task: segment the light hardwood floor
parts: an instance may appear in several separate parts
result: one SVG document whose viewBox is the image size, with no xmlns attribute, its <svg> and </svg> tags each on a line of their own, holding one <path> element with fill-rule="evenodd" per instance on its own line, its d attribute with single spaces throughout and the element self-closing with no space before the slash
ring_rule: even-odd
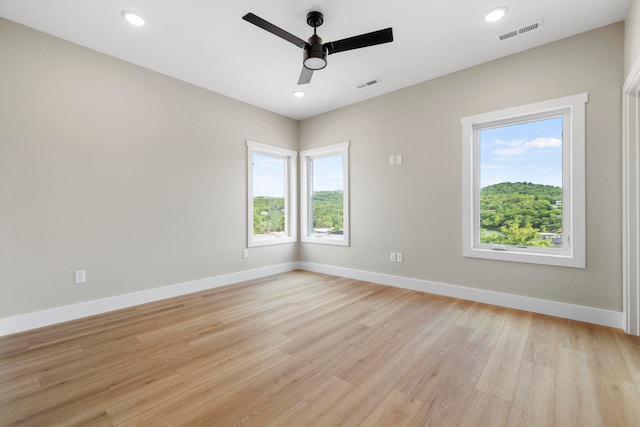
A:
<svg viewBox="0 0 640 427">
<path fill-rule="evenodd" d="M 0 425 L 159 426 L 172 425 L 205 426 L 506 426 L 640 426 L 640 338 L 625 335 L 619 330 L 326 275 L 297 271 L 277 276 L 220 288 L 0 338 Z"/>
</svg>

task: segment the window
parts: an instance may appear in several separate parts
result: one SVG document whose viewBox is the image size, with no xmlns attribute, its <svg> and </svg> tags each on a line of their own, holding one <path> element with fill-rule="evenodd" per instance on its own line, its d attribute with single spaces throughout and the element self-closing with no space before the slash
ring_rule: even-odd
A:
<svg viewBox="0 0 640 427">
<path fill-rule="evenodd" d="M 349 246 L 349 219 L 348 210 L 349 202 L 348 179 L 348 151 L 349 143 L 344 143 L 301 152 L 301 241 Z"/>
<path fill-rule="evenodd" d="M 296 152 L 278 147 L 247 141 L 248 155 L 248 247 L 293 242 L 297 240 L 296 231 L 297 227 L 296 222 Z"/>
<path fill-rule="evenodd" d="M 585 268 L 585 104 L 589 96 L 584 93 L 528 105 L 462 118 L 463 138 L 463 256 L 470 257 Z"/>
</svg>

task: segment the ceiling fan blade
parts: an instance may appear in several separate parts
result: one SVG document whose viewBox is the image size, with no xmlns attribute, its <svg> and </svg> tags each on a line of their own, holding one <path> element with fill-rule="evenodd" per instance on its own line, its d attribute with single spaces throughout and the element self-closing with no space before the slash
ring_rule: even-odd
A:
<svg viewBox="0 0 640 427">
<path fill-rule="evenodd" d="M 307 43 L 303 40 L 292 34 L 282 29 L 259 17 L 252 13 L 247 13 L 242 19 L 255 25 L 301 48 L 303 48 Z"/>
<path fill-rule="evenodd" d="M 393 37 L 392 28 L 388 28 L 386 29 L 380 30 L 340 40 L 332 42 L 325 43 L 324 46 L 327 50 L 329 55 L 330 54 L 351 50 L 376 45 L 391 42 L 393 41 Z"/>
<path fill-rule="evenodd" d="M 311 83 L 310 82 L 313 74 L 313 70 L 311 70 L 303 66 L 300 75 L 298 82 L 298 85 Z"/>
</svg>

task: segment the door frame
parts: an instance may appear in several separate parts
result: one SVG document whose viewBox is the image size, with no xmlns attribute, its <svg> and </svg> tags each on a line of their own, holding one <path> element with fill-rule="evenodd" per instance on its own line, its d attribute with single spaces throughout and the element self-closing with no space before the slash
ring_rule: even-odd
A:
<svg viewBox="0 0 640 427">
<path fill-rule="evenodd" d="M 640 335 L 640 102 L 640 57 L 635 62 L 625 81 L 622 91 L 623 103 L 622 131 L 623 137 L 622 157 L 623 209 L 623 305 L 624 329 L 627 334 Z"/>
</svg>

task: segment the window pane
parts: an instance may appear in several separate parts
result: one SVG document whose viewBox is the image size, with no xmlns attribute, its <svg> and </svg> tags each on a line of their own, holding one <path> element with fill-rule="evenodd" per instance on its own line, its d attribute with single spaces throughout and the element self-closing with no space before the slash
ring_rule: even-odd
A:
<svg viewBox="0 0 640 427">
<path fill-rule="evenodd" d="M 342 238 L 343 234 L 344 210 L 344 191 L 343 154 L 334 155 L 314 158 L 310 160 L 310 168 L 312 176 L 311 183 L 311 195 L 310 206 L 312 222 L 311 228 L 315 237 Z"/>
<path fill-rule="evenodd" d="M 257 236 L 281 236 L 285 234 L 285 203 L 286 181 L 286 159 L 254 152 L 253 160 L 253 234 Z"/>
<path fill-rule="evenodd" d="M 480 194 L 479 200 L 480 242 L 489 244 L 557 248 L 563 248 L 563 172 L 562 168 L 563 118 L 561 116 L 479 130 L 479 152 Z"/>
</svg>

